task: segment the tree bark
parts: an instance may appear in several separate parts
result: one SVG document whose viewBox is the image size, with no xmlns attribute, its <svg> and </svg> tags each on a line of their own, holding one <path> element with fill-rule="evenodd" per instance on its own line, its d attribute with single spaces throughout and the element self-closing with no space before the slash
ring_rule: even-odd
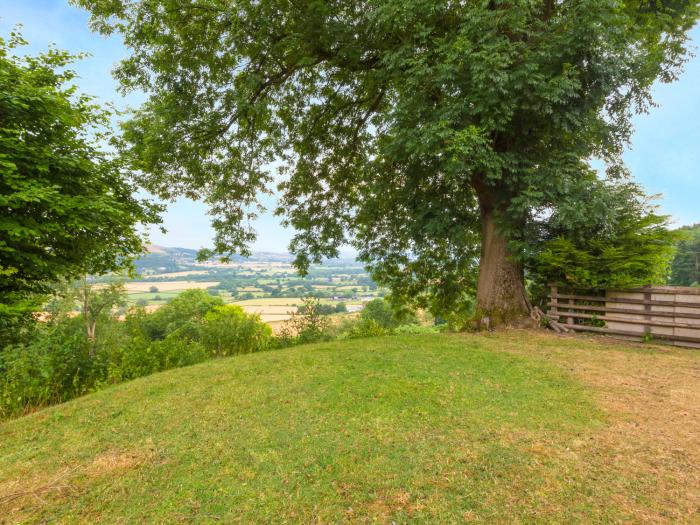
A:
<svg viewBox="0 0 700 525">
<path fill-rule="evenodd" d="M 517 323 L 529 317 L 530 304 L 527 298 L 524 282 L 524 272 L 522 266 L 513 258 L 508 246 L 508 239 L 498 227 L 494 208 L 481 198 L 482 234 L 481 255 L 477 288 L 477 321 L 481 327 L 489 329 L 503 324 Z"/>
</svg>

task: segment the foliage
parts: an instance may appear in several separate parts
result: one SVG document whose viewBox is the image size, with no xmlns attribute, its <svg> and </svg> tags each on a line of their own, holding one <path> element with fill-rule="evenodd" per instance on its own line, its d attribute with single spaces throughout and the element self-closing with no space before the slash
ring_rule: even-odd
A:
<svg viewBox="0 0 700 525">
<path fill-rule="evenodd" d="M 70 291 L 68 295 L 68 300 L 77 300 L 81 308 L 81 316 L 83 320 L 86 332 L 87 339 L 94 343 L 97 336 L 97 324 L 100 319 L 110 315 L 115 307 L 126 306 L 126 301 L 124 297 L 125 289 L 122 281 L 113 281 L 99 287 L 93 286 L 88 284 L 85 277 L 81 282 L 77 283 Z"/>
<path fill-rule="evenodd" d="M 160 208 L 132 196 L 135 188 L 116 161 L 98 148 L 98 144 L 109 139 L 108 127 L 110 114 L 97 106 L 89 96 L 79 94 L 71 83 L 76 74 L 68 68 L 77 57 L 53 48 L 37 56 L 21 56 L 19 48 L 27 43 L 14 32 L 8 40 L 0 39 L 0 323 L 5 330 L 10 319 L 36 307 L 41 296 L 50 293 L 50 283 L 63 278 L 74 278 L 86 273 L 101 273 L 116 270 L 124 265 L 127 260 L 143 251 L 142 240 L 136 229 L 137 225 L 160 222 L 156 214 Z"/>
<path fill-rule="evenodd" d="M 329 331 L 329 323 L 327 315 L 321 312 L 321 304 L 319 299 L 311 295 L 303 298 L 302 304 L 298 307 L 298 311 L 292 313 L 292 317 L 286 322 L 278 336 L 278 344 L 282 346 L 286 346 L 294 344 L 301 344 L 331 339 L 331 335 Z"/>
<path fill-rule="evenodd" d="M 365 304 L 361 312 L 361 319 L 374 321 L 380 326 L 385 329 L 392 329 L 402 324 L 409 324 L 415 320 L 415 315 L 410 312 L 398 310 L 389 302 L 383 299 L 380 298 L 372 300 Z"/>
<path fill-rule="evenodd" d="M 86 338 L 81 320 L 77 318 L 65 318 L 59 322 L 49 326 L 41 327 L 29 343 L 9 347 L 0 353 L 0 419 L 9 415 L 19 414 L 33 407 L 57 403 L 79 396 L 91 391 L 98 379 L 90 352 L 90 346 Z"/>
<path fill-rule="evenodd" d="M 91 11 L 93 28 L 105 33 L 120 32 L 131 51 L 115 72 L 124 89 L 147 91 L 149 98 L 125 125 L 122 151 L 142 173 L 145 186 L 163 198 L 194 194 L 209 203 L 216 234 L 214 253 L 245 252 L 255 236 L 249 225 L 255 202 L 279 181 L 282 195 L 278 210 L 298 232 L 290 245 L 302 270 L 324 257 L 337 256 L 340 245 L 353 243 L 375 279 L 406 298 L 427 301 L 434 295 L 433 314 L 447 313 L 477 287 L 485 287 L 476 299 L 485 303 L 497 297 L 523 304 L 521 260 L 533 249 L 526 234 L 534 224 L 546 223 L 576 187 L 579 200 L 595 183 L 588 161 L 596 157 L 605 163 L 607 180 L 614 183 L 627 177 L 621 156 L 631 135 L 633 114 L 649 109 L 654 81 L 674 81 L 686 57 L 687 34 L 698 18 L 698 2 L 619 0 L 517 0 L 510 2 L 456 2 L 444 0 L 374 0 L 362 3 L 261 1 L 231 4 L 214 0 L 180 2 L 175 10 L 147 0 L 72 0 Z M 482 281 L 476 282 L 477 264 L 489 265 Z M 485 225 L 494 236 L 495 243 L 481 243 Z M 269 167 L 276 158 L 281 166 L 275 175 Z"/>
<path fill-rule="evenodd" d="M 679 229 L 683 237 L 678 243 L 677 253 L 672 263 L 670 280 L 669 284 L 680 286 L 696 286 L 700 285 L 700 224 Z"/>
<path fill-rule="evenodd" d="M 153 340 L 162 339 L 169 335 L 176 333 L 191 339 L 199 339 L 199 332 L 205 316 L 215 308 L 224 304 L 222 298 L 210 296 L 205 290 L 197 289 L 191 289 L 182 293 L 147 317 L 144 323 L 145 336 Z"/>
<path fill-rule="evenodd" d="M 225 356 L 243 353 L 250 353 L 268 349 L 272 341 L 272 331 L 268 324 L 262 323 L 259 316 L 246 314 L 240 306 L 234 305 L 217 306 L 205 315 L 204 321 L 202 341 L 207 351 L 213 356 Z"/>
<path fill-rule="evenodd" d="M 656 214 L 639 189 L 633 185 L 613 185 L 600 182 L 580 189 L 588 194 L 588 199 L 580 195 L 561 204 L 548 220 L 537 232 L 539 252 L 532 252 L 528 267 L 534 280 L 545 285 L 550 282 L 563 284 L 580 289 L 598 289 L 621 288 L 665 283 L 679 237 L 677 232 L 670 232 L 667 228 L 667 218 Z"/>
<path fill-rule="evenodd" d="M 131 338 L 127 339 L 110 353 L 106 373 L 105 382 L 112 384 L 148 375 L 157 372 L 173 368 L 191 365 L 205 360 L 211 357 L 200 342 L 181 337 L 176 334 L 153 342 L 139 338 Z"/>
<path fill-rule="evenodd" d="M 188 290 L 156 312 L 148 313 L 142 307 L 130 310 L 122 322 L 115 316 L 111 306 L 121 301 L 122 288 L 117 284 L 95 289 L 81 282 L 77 287 L 69 289 L 55 305 L 52 314 L 45 323 L 36 323 L 34 330 L 24 343 L 10 346 L 0 353 L 0 419 L 24 413 L 34 408 L 68 400 L 108 385 L 172 368 L 190 365 L 214 357 L 265 350 L 272 345 L 271 329 L 256 316 L 246 314 L 237 306 L 223 306 L 220 299 L 211 298 L 204 290 Z M 74 304 L 76 295 L 88 296 L 88 307 L 77 316 L 65 305 Z M 99 320 L 99 329 L 95 330 L 95 320 Z"/>
<path fill-rule="evenodd" d="M 315 305 L 316 311 L 319 315 L 331 315 L 337 313 L 347 313 L 347 307 L 345 303 L 341 302 L 335 305 L 322 303 L 319 302 Z M 306 305 L 307 304 L 303 303 L 297 307 L 297 313 L 301 315 L 306 315 Z"/>
<path fill-rule="evenodd" d="M 386 301 L 382 299 L 375 299 L 365 304 L 361 312 L 361 319 L 367 321 L 373 321 L 379 326 L 385 329 L 389 329 L 393 328 L 398 324 L 395 318 L 390 304 Z"/>
<path fill-rule="evenodd" d="M 346 303 L 342 302 L 340 302 L 335 305 L 334 310 L 335 313 L 347 313 L 348 311 Z"/>
<path fill-rule="evenodd" d="M 365 318 L 361 318 L 357 320 L 351 320 L 341 325 L 338 331 L 340 339 L 351 338 L 358 338 L 375 337 L 387 335 L 391 331 L 373 319 Z"/>
<path fill-rule="evenodd" d="M 406 324 L 398 327 L 394 330 L 395 334 L 400 335 L 405 335 L 412 334 L 414 335 L 439 333 L 443 330 L 436 326 L 424 326 L 416 324 Z"/>
</svg>

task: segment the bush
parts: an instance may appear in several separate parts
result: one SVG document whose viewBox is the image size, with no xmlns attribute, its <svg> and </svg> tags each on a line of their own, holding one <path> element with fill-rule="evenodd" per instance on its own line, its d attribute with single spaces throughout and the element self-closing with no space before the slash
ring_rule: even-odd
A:
<svg viewBox="0 0 700 525">
<path fill-rule="evenodd" d="M 402 325 L 398 327 L 394 330 L 394 333 L 399 334 L 416 334 L 414 335 L 426 334 L 439 333 L 444 330 L 437 326 L 423 326 L 416 324 L 408 324 L 406 325 Z M 443 327 L 447 328 L 447 325 L 442 325 Z"/>
<path fill-rule="evenodd" d="M 240 306 L 232 305 L 216 306 L 216 307 L 205 315 L 202 330 L 202 342 L 207 351 L 212 355 L 223 356 L 260 351 L 270 348 L 272 340 L 272 331 L 269 326 L 261 321 L 259 316 L 246 314 Z"/>
<path fill-rule="evenodd" d="M 373 299 L 367 303 L 360 314 L 360 318 L 364 320 L 371 320 L 375 322 L 384 329 L 389 330 L 403 324 L 412 324 L 417 322 L 418 320 L 414 311 L 405 307 L 398 309 L 394 308 L 389 302 L 383 299 Z"/>
<path fill-rule="evenodd" d="M 236 305 L 224 306 L 220 298 L 214 298 L 202 290 L 188 290 L 156 312 L 148 313 L 141 307 L 131 308 L 122 322 L 107 312 L 102 316 L 95 340 L 88 340 L 82 316 L 70 317 L 64 313 L 46 323 L 38 324 L 33 336 L 27 343 L 6 347 L 0 354 L 0 419 L 24 413 L 34 408 L 65 401 L 95 390 L 105 385 L 132 379 L 167 369 L 195 364 L 211 357 L 259 351 L 269 348 L 273 340 L 271 329 L 256 315 L 249 315 Z"/>
<path fill-rule="evenodd" d="M 303 303 L 286 323 L 277 338 L 277 346 L 286 346 L 329 340 L 332 336 L 329 331 L 329 323 L 327 315 L 321 313 L 321 305 L 319 300 L 312 296 L 308 296 L 303 299 Z"/>
<path fill-rule="evenodd" d="M 350 324 L 348 329 L 344 334 L 345 337 L 350 338 L 375 337 L 385 335 L 390 331 L 373 319 L 361 318 L 361 319 Z"/>
<path fill-rule="evenodd" d="M 224 304 L 221 298 L 209 295 L 205 290 L 193 289 L 184 291 L 170 302 L 144 318 L 144 327 L 147 337 L 152 340 L 163 339 L 168 335 L 176 332 L 195 340 L 199 339 L 198 330 L 205 315 L 216 307 Z"/>
<path fill-rule="evenodd" d="M 157 372 L 173 368 L 192 365 L 208 359 L 208 354 L 201 343 L 174 334 L 162 340 L 152 342 L 145 339 L 136 337 L 130 339 L 109 356 L 110 360 L 108 367 L 106 381 L 108 383 L 116 383 L 148 375 Z"/>
<path fill-rule="evenodd" d="M 348 311 L 346 304 L 344 302 L 340 302 L 335 305 L 335 313 L 347 313 Z"/>
<path fill-rule="evenodd" d="M 0 418 L 23 414 L 31 408 L 57 403 L 82 395 L 93 390 L 103 375 L 104 367 L 100 359 L 91 356 L 91 347 L 84 334 L 81 319 L 75 318 L 65 318 L 60 322 L 40 328 L 33 339 L 28 343 L 5 348 L 0 354 Z"/>
</svg>

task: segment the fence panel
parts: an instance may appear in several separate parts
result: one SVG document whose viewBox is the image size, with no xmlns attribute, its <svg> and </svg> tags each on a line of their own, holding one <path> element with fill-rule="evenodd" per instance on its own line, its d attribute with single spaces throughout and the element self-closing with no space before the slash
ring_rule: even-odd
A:
<svg viewBox="0 0 700 525">
<path fill-rule="evenodd" d="M 563 293 L 557 286 L 551 286 L 548 304 L 548 314 L 550 318 L 569 330 L 602 333 L 635 340 L 661 340 L 680 346 L 700 348 L 700 289 L 683 287 L 650 287 L 622 290 L 610 290 L 596 294 Z"/>
</svg>

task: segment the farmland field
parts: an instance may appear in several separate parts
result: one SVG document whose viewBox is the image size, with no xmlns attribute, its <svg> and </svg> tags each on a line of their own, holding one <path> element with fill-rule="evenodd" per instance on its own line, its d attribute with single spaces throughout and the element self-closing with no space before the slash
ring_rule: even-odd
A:
<svg viewBox="0 0 700 525">
<path fill-rule="evenodd" d="M 212 281 L 205 281 L 175 280 L 173 281 L 158 281 L 152 282 L 146 281 L 132 282 L 126 283 L 125 287 L 127 292 L 148 292 L 151 287 L 156 287 L 159 292 L 178 291 L 189 289 L 204 289 L 214 287 L 220 283 Z"/>
<path fill-rule="evenodd" d="M 239 304 L 246 312 L 259 314 L 263 320 L 275 326 L 288 318 L 307 295 L 316 296 L 322 303 L 334 305 L 342 301 L 353 312 L 359 311 L 364 303 L 385 293 L 370 278 L 360 264 L 353 260 L 335 261 L 311 267 L 306 277 L 301 277 L 292 265 L 289 256 L 271 254 L 252 260 L 243 260 L 227 263 L 212 261 L 200 263 L 195 260 L 195 252 L 191 250 L 157 247 L 154 251 L 137 262 L 137 268 L 143 277 L 126 282 L 128 303 L 148 306 L 150 310 L 160 307 L 186 289 L 205 289 L 225 302 Z"/>
</svg>

